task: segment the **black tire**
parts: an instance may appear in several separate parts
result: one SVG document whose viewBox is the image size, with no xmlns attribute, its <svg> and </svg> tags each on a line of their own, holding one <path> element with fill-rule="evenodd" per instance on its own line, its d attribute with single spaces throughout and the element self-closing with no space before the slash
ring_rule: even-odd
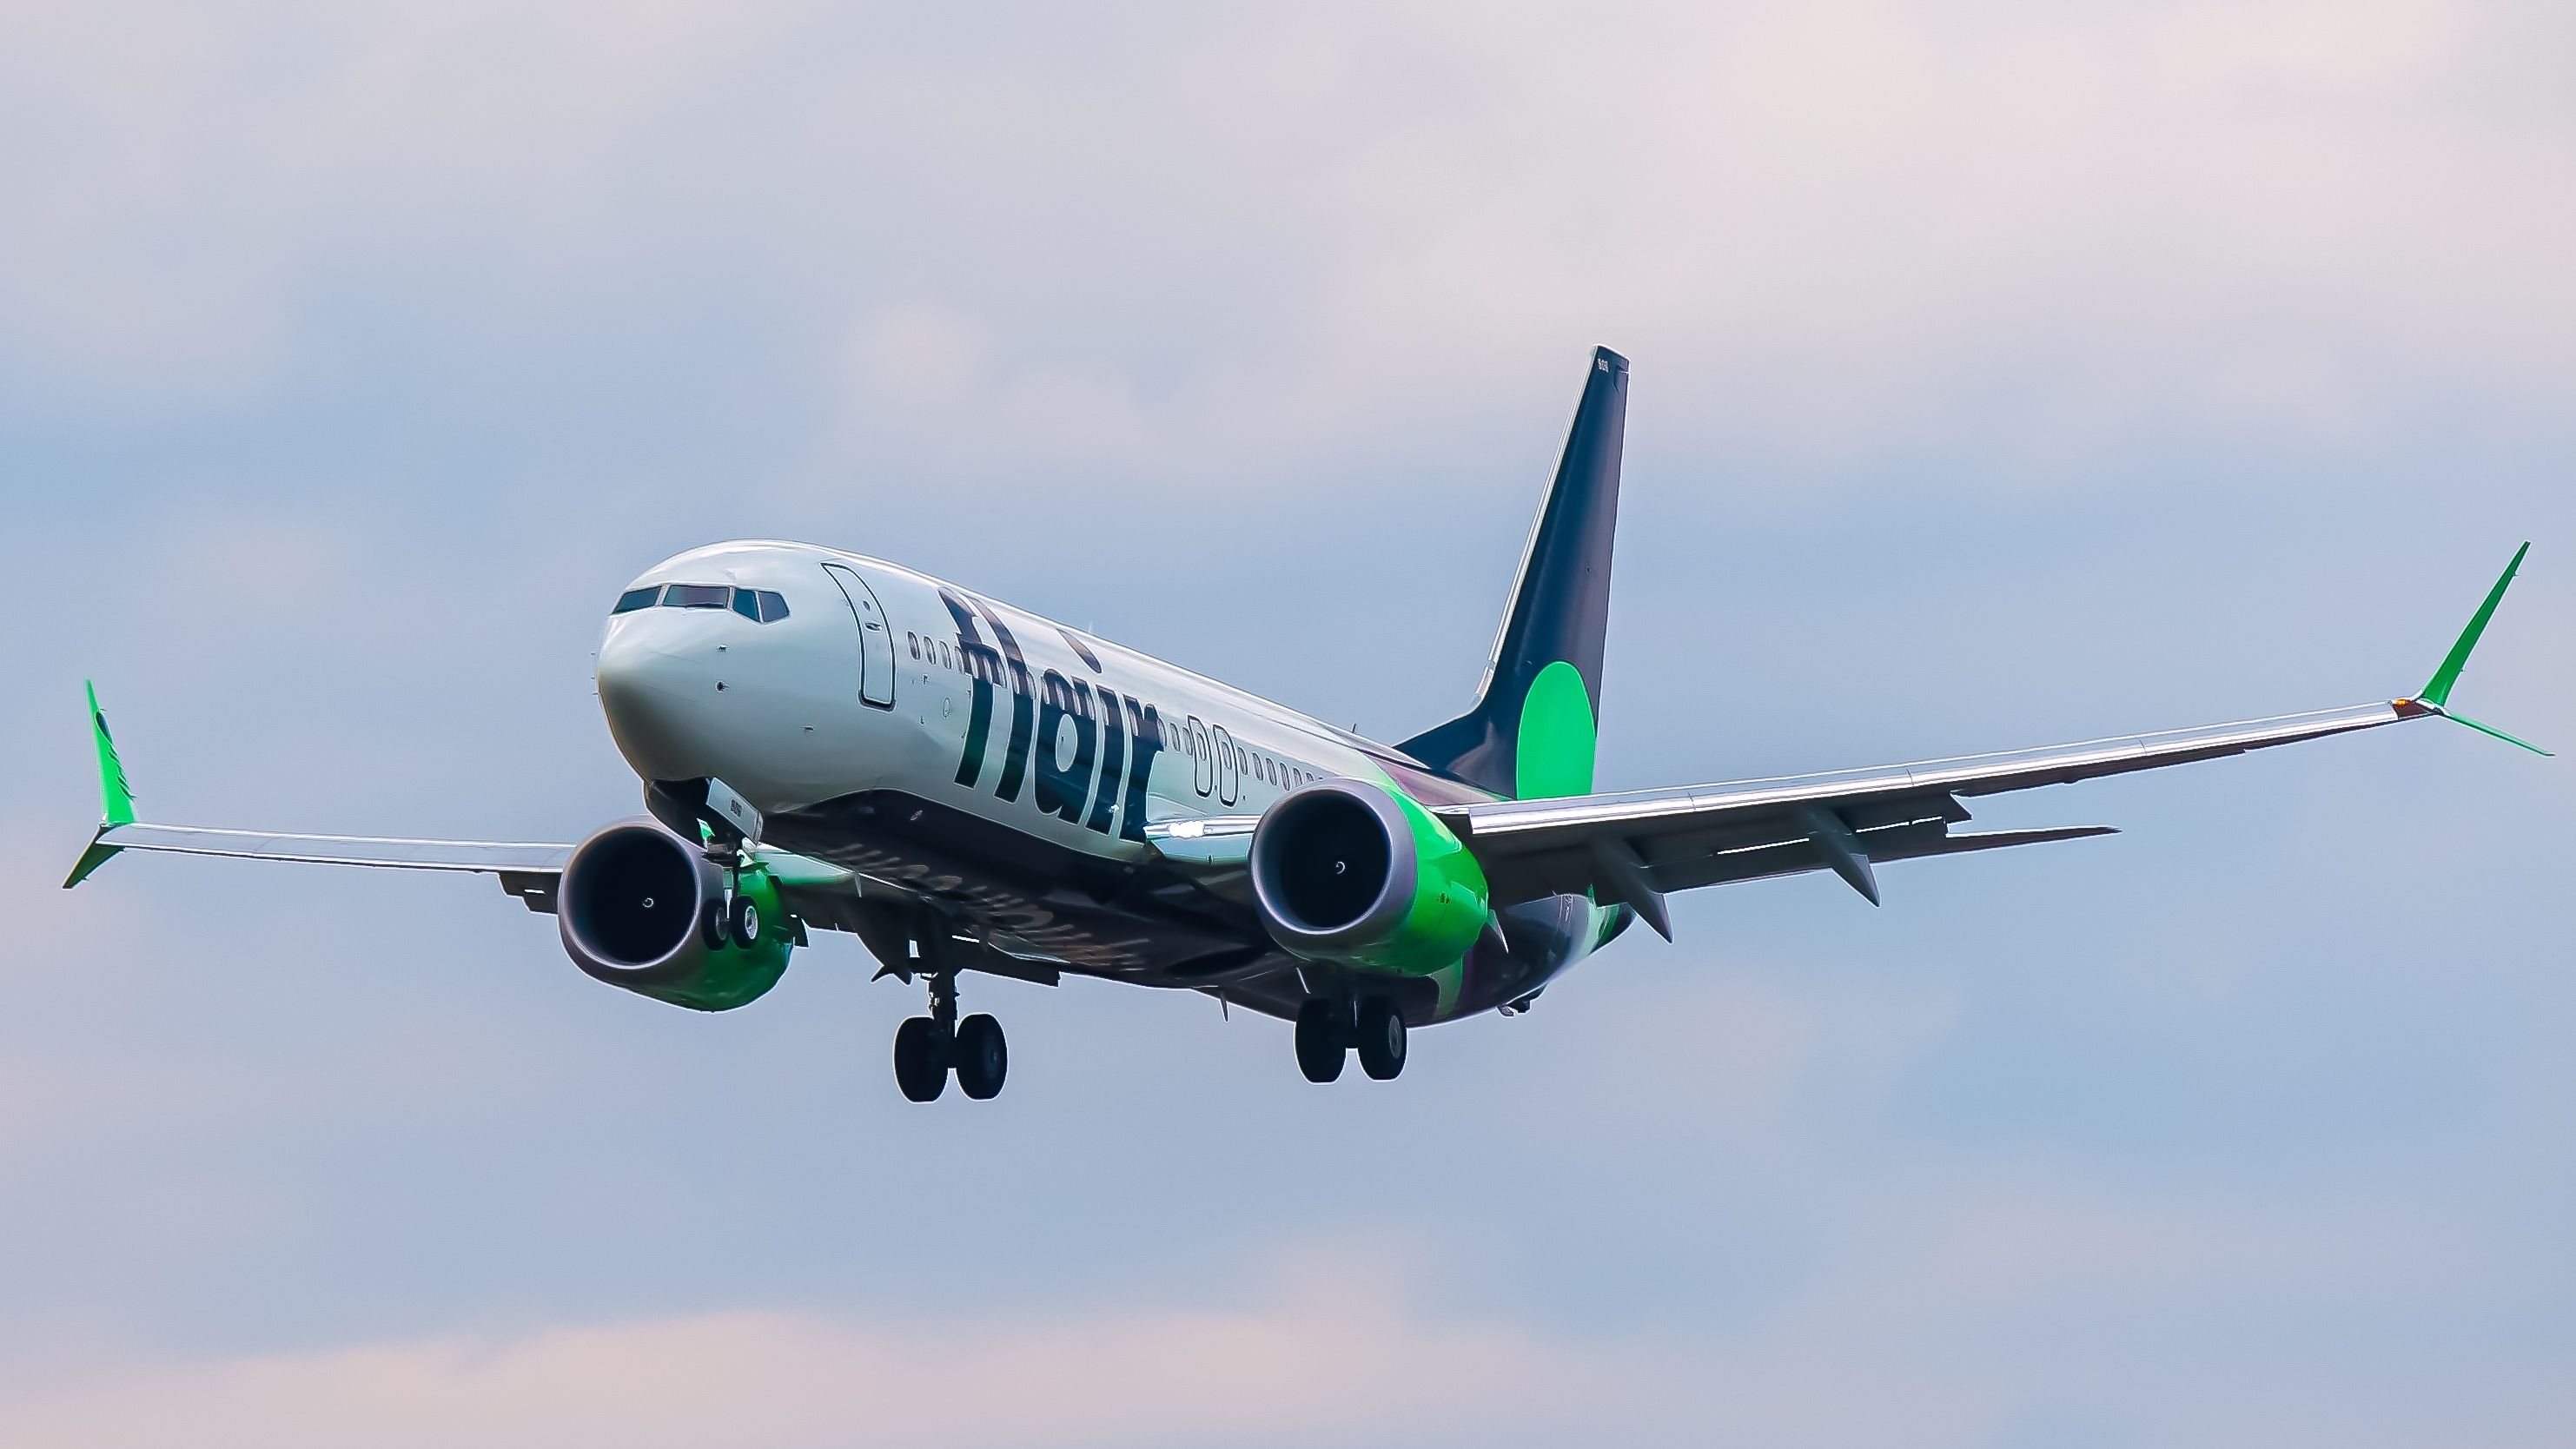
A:
<svg viewBox="0 0 2576 1449">
<path fill-rule="evenodd" d="M 1007 1074 L 1007 1049 L 1004 1034 L 997 1020 L 988 1014 L 970 1015 L 959 1023 L 953 1057 L 954 1069 L 960 1089 L 971 1099 L 988 1100 L 1000 1093 Z"/>
<path fill-rule="evenodd" d="M 949 1078 L 949 1041 L 936 1020 L 925 1016 L 906 1019 L 899 1027 L 894 1044 L 895 1075 L 904 1097 L 915 1102 L 931 1102 L 941 1095 Z"/>
<path fill-rule="evenodd" d="M 748 895 L 736 894 L 727 916 L 727 932 L 736 946 L 748 948 L 756 944 L 759 939 L 762 923 L 757 906 Z"/>
<path fill-rule="evenodd" d="M 1407 1033 L 1402 1014 L 1388 997 L 1374 996 L 1361 1001 L 1357 1014 L 1357 1054 L 1364 1072 L 1374 1080 L 1391 1080 L 1401 1073 L 1406 1057 Z"/>
<path fill-rule="evenodd" d="M 728 943 L 723 904 L 721 900 L 711 900 L 704 906 L 700 919 L 700 933 L 703 944 L 708 951 L 722 950 Z"/>
<path fill-rule="evenodd" d="M 1342 1072 L 1346 1058 L 1344 1039 L 1348 1028 L 1337 1001 L 1319 997 L 1310 999 L 1300 1008 L 1295 1025 L 1295 1047 L 1299 1068 L 1308 1081 L 1320 1084 L 1335 1081 Z"/>
</svg>

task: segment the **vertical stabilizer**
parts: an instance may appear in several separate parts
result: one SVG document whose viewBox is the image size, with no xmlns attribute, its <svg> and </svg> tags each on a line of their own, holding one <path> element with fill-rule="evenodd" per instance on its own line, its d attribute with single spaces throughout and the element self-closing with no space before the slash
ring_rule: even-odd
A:
<svg viewBox="0 0 2576 1449">
<path fill-rule="evenodd" d="M 1539 511 L 1478 699 L 1469 713 L 1405 741 L 1401 748 L 1427 765 L 1479 787 L 1522 799 L 1589 793 L 1601 686 L 1629 366 L 1626 359 L 1602 347 L 1596 349 L 1558 470 Z"/>
</svg>

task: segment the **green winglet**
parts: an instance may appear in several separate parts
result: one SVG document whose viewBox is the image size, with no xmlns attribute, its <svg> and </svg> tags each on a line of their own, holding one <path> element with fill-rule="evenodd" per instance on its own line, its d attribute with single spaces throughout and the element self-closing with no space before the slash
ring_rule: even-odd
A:
<svg viewBox="0 0 2576 1449">
<path fill-rule="evenodd" d="M 64 883 L 65 890 L 78 885 L 119 852 L 120 847 L 102 843 L 102 839 L 111 828 L 135 822 L 134 797 L 103 712 L 100 708 L 93 683 L 84 681 L 100 775 L 103 820 L 101 826 Z"/>
<path fill-rule="evenodd" d="M 2442 714 L 2449 719 L 2473 729 L 2545 757 L 2555 757 L 2552 752 L 2494 727 L 2444 709 Z"/>
<path fill-rule="evenodd" d="M 2438 708 L 2446 705 L 2452 690 L 2530 547 L 2527 540 L 2517 551 L 2440 666 L 2417 697 Z"/>
<path fill-rule="evenodd" d="M 135 821 L 134 797 L 93 684 L 85 680 L 89 711 L 101 780 L 104 821 L 111 825 L 129 824 Z"/>
<path fill-rule="evenodd" d="M 64 890 L 72 889 L 84 881 L 99 868 L 120 852 L 121 847 L 102 843 L 101 838 L 110 827 L 102 825 L 63 883 Z"/>
</svg>

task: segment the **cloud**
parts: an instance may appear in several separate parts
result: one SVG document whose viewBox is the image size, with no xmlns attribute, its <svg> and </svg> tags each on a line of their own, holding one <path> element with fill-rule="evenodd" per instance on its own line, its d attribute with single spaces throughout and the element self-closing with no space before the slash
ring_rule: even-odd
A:
<svg viewBox="0 0 2576 1449">
<path fill-rule="evenodd" d="M 2177 1203 L 2115 1201 L 2043 1183 L 2009 1179 L 1957 1185 L 1927 1198 L 1866 1204 L 1856 1251 L 1732 1328 L 1692 1334 L 1547 1330 L 1512 1312 L 1441 1306 L 1395 1251 L 1418 1257 L 1423 1241 L 1320 1245 L 1275 1261 L 1268 1289 L 1232 1301 L 1025 1307 L 1009 1313 L 717 1311 L 195 1358 L 128 1355 L 0 1378 L 0 1438 L 67 1449 L 195 1443 L 297 1445 L 764 1446 L 1291 1443 L 1560 1443 L 1589 1436 L 1748 1437 L 1785 1445 L 1988 1444 L 2063 1418 L 2141 1442 L 2259 1443 L 2245 1428 L 2307 1413 L 2361 1445 L 2401 1445 L 2433 1421 L 2422 1411 L 2385 1422 L 2339 1411 L 2330 1364 L 2274 1365 L 2258 1383 L 2223 1365 L 2240 1334 L 2261 1332 L 2286 1300 L 2304 1320 L 2321 1301 L 2367 1307 L 2391 1292 L 2491 1273 L 2482 1255 L 2359 1208 L 2319 1233 L 2317 1220 Z M 2442 1368 L 2425 1391 L 2480 1442 L 2536 1443 L 2566 1402 L 2506 1367 L 2501 1375 Z M 2172 1391 L 2194 1373 L 2226 1396 Z"/>
<path fill-rule="evenodd" d="M 294 1445 L 603 1445 L 974 1445 L 1271 1442 L 1508 1426 L 1521 1413 L 1553 1410 L 1571 1388 L 1600 1393 L 1606 1364 L 1580 1352 L 1571 1357 L 1509 1322 L 1428 1320 L 1357 1284 L 1322 1280 L 1276 1302 L 1241 1309 L 1137 1309 L 958 1323 L 934 1311 L 869 1319 L 749 1310 L 656 1318 L 496 1337 L 461 1335 L 127 1370 L 0 1398 L 0 1439 L 78 1449 L 166 1444 L 175 1432 L 199 1442 Z"/>
<path fill-rule="evenodd" d="M 408 328 L 462 329 L 487 349 L 537 330 L 709 314 L 751 319 L 797 346 L 850 456 L 1002 474 L 1035 466 L 1182 480 L 1231 455 L 1265 479 L 1312 472 L 1355 429 L 1469 429 L 1597 340 L 1638 354 L 1660 429 L 1717 439 L 1778 466 L 1843 470 L 1964 444 L 2042 476 L 2099 447 L 2205 435 L 2336 453 L 2367 446 L 2433 399 L 2470 391 L 2542 428 L 2576 373 L 2576 288 L 2556 260 L 2576 248 L 2576 116 L 2520 57 L 2549 36 L 2544 7 L 2423 2 L 2094 8 L 2020 19 L 1854 0 L 1816 8 L 1630 4 L 1586 12 L 1423 4 L 1242 15 L 1127 5 L 1073 29 L 1040 20 L 984 32 L 834 7 L 550 4 L 385 12 L 325 25 L 297 6 L 173 23 L 156 7 L 83 8 L 29 26 L 10 77 L 52 129 L 0 167 L 34 222 L 0 240 L 0 303 L 20 376 L 87 400 L 218 402 L 325 363 L 309 320 L 346 303 L 345 276 L 405 279 L 382 304 Z M 945 349 L 931 379 L 914 375 L 929 329 Z"/>
</svg>

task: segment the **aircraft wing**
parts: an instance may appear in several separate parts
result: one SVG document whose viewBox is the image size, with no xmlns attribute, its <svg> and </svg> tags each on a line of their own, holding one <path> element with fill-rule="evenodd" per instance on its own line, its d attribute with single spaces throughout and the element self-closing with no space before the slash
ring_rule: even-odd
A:
<svg viewBox="0 0 2576 1449">
<path fill-rule="evenodd" d="M 553 913 L 558 880 L 575 847 L 564 843 L 481 841 L 287 833 L 152 823 L 136 819 L 134 795 L 93 686 L 88 696 L 103 797 L 103 819 L 63 886 L 77 886 L 115 856 L 126 851 L 490 875 L 532 911 Z M 756 853 L 796 917 L 838 929 L 855 929 L 848 920 L 863 890 L 851 871 L 774 848 L 761 848 Z"/>
<path fill-rule="evenodd" d="M 504 889 L 526 901 L 534 910 L 551 910 L 554 885 L 573 846 L 562 844 L 438 840 L 291 834 L 145 823 L 131 820 L 103 822 L 64 886 L 77 885 L 113 855 L 129 850 L 370 867 L 492 874 L 500 877 Z"/>
<path fill-rule="evenodd" d="M 2416 697 L 2317 712 L 2031 750 L 1840 772 L 1635 792 L 1450 806 L 1434 812 L 1467 844 L 1487 873 L 1498 903 L 1583 891 L 1628 904 L 1659 933 L 1671 936 L 1664 892 L 1822 868 L 1834 871 L 1874 904 L 1879 899 L 1872 863 L 2112 833 L 2105 826 L 1960 834 L 1950 828 L 1970 817 L 1961 799 L 2189 763 L 2425 718 L 2446 717 L 2541 754 L 2537 747 L 2447 710 L 2449 693 L 2529 546 L 2517 554 L 2431 681 Z"/>
<path fill-rule="evenodd" d="M 110 857 L 128 850 L 303 863 L 493 875 L 532 911 L 553 913 L 557 881 L 574 847 L 568 844 L 314 835 L 112 821 L 101 825 L 64 886 L 76 886 Z M 846 930 L 843 907 L 859 900 L 860 886 L 849 871 L 773 848 L 756 852 L 792 910 L 816 924 Z"/>
<path fill-rule="evenodd" d="M 64 883 L 66 890 L 78 885 L 116 855 L 129 850 L 370 867 L 491 874 L 533 910 L 552 911 L 555 885 L 573 848 L 566 844 L 415 839 L 279 833 L 139 822 L 133 792 L 93 685 L 86 691 L 103 801 L 101 823 Z"/>
</svg>

